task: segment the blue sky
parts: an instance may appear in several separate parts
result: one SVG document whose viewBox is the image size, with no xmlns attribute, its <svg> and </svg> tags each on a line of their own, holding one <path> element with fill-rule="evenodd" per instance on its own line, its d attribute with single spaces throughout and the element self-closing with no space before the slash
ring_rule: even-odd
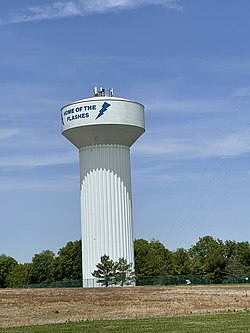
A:
<svg viewBox="0 0 250 333">
<path fill-rule="evenodd" d="M 54 0 L 1 0 L 0 5 L 0 88 L 1 103 L 0 120 L 0 193 L 1 213 L 0 252 L 12 256 L 20 262 L 31 261 L 33 254 L 49 249 L 56 252 L 70 240 L 80 239 L 78 151 L 61 135 L 60 108 L 73 101 L 91 96 L 93 86 L 113 87 L 115 96 L 133 99 L 145 104 L 146 132 L 131 149 L 132 163 L 134 233 L 136 238 L 158 239 L 173 251 L 179 247 L 188 248 L 204 235 L 211 235 L 216 238 L 240 241 L 250 240 L 249 224 L 250 208 L 249 202 L 250 176 L 249 164 L 250 142 L 250 86 L 249 1 L 217 0 L 202 1 L 190 0 L 92 0 Z"/>
</svg>

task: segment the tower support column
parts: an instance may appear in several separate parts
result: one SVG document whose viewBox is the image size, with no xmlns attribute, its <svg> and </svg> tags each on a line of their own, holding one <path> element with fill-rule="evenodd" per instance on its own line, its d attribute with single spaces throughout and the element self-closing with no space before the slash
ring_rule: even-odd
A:
<svg viewBox="0 0 250 333">
<path fill-rule="evenodd" d="M 107 254 L 112 260 L 116 261 L 120 258 L 125 258 L 129 264 L 131 262 L 134 269 L 134 255 L 133 236 L 132 213 L 131 174 L 130 169 L 130 147 L 123 145 L 109 144 L 85 146 L 79 150 L 80 156 L 80 194 L 81 216 L 82 244 L 83 268 L 83 286 L 91 286 L 93 279 L 92 273 L 96 268 L 96 264 L 100 262 L 100 257 Z"/>
</svg>

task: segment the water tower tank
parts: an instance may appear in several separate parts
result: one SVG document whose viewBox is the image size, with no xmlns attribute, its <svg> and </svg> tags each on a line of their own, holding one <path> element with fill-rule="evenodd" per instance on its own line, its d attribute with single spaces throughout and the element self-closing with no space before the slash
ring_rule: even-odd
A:
<svg viewBox="0 0 250 333">
<path fill-rule="evenodd" d="M 61 109 L 62 127 L 62 134 L 79 149 L 80 169 L 80 195 L 83 267 L 83 286 L 88 287 L 94 286 L 92 273 L 96 268 L 96 264 L 100 262 L 100 256 L 107 255 L 116 262 L 119 258 L 124 258 L 134 266 L 133 230 L 132 219 L 131 175 L 130 166 L 130 147 L 144 133 L 144 106 L 137 102 L 113 96 L 113 90 L 109 90 L 108 96 L 103 88 L 94 88 L 94 96 L 68 104 Z"/>
</svg>

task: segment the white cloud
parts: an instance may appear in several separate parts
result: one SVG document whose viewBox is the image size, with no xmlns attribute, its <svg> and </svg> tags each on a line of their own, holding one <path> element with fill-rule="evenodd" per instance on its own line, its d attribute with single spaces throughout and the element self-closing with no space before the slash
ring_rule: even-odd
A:
<svg viewBox="0 0 250 333">
<path fill-rule="evenodd" d="M 98 12 L 104 12 L 112 10 L 125 10 L 134 8 L 146 5 L 159 5 L 164 6 L 170 9 L 177 10 L 181 10 L 183 9 L 182 5 L 180 5 L 181 0 L 136 0 L 138 1 L 130 0 L 97 0 L 91 1 L 91 3 L 87 0 L 83 0 L 79 2 L 84 6 L 86 6 L 85 8 L 87 12 L 91 13 Z"/>
<path fill-rule="evenodd" d="M 250 137 L 245 131 L 245 130 L 227 134 L 222 137 L 213 133 L 210 134 L 203 132 L 196 134 L 193 133 L 187 134 L 181 137 L 176 137 L 168 135 L 168 130 L 163 128 L 155 132 L 148 133 L 144 140 L 137 143 L 133 150 L 137 154 L 147 155 L 156 158 L 158 157 L 162 159 L 175 160 L 202 158 L 212 157 L 210 156 L 227 158 L 240 156 L 250 152 Z"/>
<path fill-rule="evenodd" d="M 146 112 L 151 113 L 149 112 L 160 113 L 164 113 L 164 114 L 172 112 L 176 114 L 179 113 L 191 114 L 196 113 L 202 114 L 207 113 L 220 113 L 227 112 L 234 110 L 235 105 L 230 101 L 221 100 L 217 99 L 189 100 L 175 100 L 170 98 L 166 99 L 164 97 L 152 100 L 152 98 L 143 101 L 146 107 Z"/>
<path fill-rule="evenodd" d="M 13 137 L 19 134 L 20 132 L 20 130 L 16 129 L 0 129 L 0 140 L 8 139 Z"/>
<path fill-rule="evenodd" d="M 222 57 L 218 56 L 216 57 L 212 57 L 200 59 L 193 59 L 193 62 L 196 63 L 196 69 L 200 71 L 201 72 L 220 73 L 222 72 L 227 73 L 237 72 L 238 74 L 241 73 L 249 73 L 250 67 L 250 63 L 249 58 L 245 57 Z"/>
<path fill-rule="evenodd" d="M 234 97 L 241 97 L 239 98 L 245 97 L 246 99 L 249 98 L 250 94 L 250 86 L 242 88 L 241 88 L 234 91 L 231 96 Z"/>
<path fill-rule="evenodd" d="M 0 18 L 0 25 L 14 23 L 28 22 L 51 19 L 56 19 L 69 17 L 76 16 L 84 16 L 93 14 L 98 13 L 104 13 L 114 11 L 119 11 L 131 9 L 140 7 L 148 5 L 154 5 L 166 7 L 166 8 L 179 11 L 183 9 L 181 4 L 182 0 L 136 0 L 138 1 L 130 0 L 91 0 L 93 1 L 85 0 L 70 0 L 66 1 L 58 1 L 51 3 L 53 4 L 27 7 L 19 11 L 15 12 L 4 18 Z"/>
<path fill-rule="evenodd" d="M 62 176 L 57 178 L 55 177 L 52 179 L 33 179 L 29 178 L 25 179 L 19 179 L 18 177 L 10 178 L 5 177 L 0 179 L 1 182 L 0 193 L 3 192 L 17 190 L 23 191 L 26 190 L 38 190 L 63 191 L 72 189 L 75 190 L 76 186 L 79 182 L 79 177 L 75 176 L 69 177 Z"/>
<path fill-rule="evenodd" d="M 76 155 L 74 151 L 67 153 L 66 153 L 43 154 L 30 156 L 31 155 L 19 156 L 2 157 L 0 161 L 0 168 L 29 168 L 49 166 L 66 164 L 77 163 L 78 159 L 77 153 Z"/>
</svg>

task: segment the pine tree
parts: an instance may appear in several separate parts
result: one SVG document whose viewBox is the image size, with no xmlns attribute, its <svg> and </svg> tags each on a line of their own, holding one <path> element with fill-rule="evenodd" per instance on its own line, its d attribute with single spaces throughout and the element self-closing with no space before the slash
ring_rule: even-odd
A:
<svg viewBox="0 0 250 333">
<path fill-rule="evenodd" d="M 127 285 L 131 285 L 135 280 L 135 276 L 133 271 L 132 270 L 132 264 L 127 262 L 127 260 L 123 258 L 119 258 L 118 262 L 116 264 L 116 273 L 115 277 L 116 283 L 118 283 L 122 286 Z"/>
<path fill-rule="evenodd" d="M 105 255 L 101 257 L 101 262 L 96 265 L 97 269 L 91 274 L 98 279 L 96 283 L 101 283 L 101 285 L 107 287 L 114 284 L 119 284 L 120 286 L 129 285 L 135 280 L 134 272 L 132 270 L 132 264 L 127 262 L 127 260 L 123 258 L 119 258 L 117 262 L 115 262 L 108 257 L 110 256 Z"/>
<path fill-rule="evenodd" d="M 101 285 L 107 287 L 115 283 L 115 277 L 114 279 L 116 272 L 116 263 L 112 260 L 106 255 L 105 255 L 101 257 L 101 262 L 96 265 L 97 269 L 91 274 L 95 277 L 98 278 L 97 283 L 101 283 Z"/>
</svg>

